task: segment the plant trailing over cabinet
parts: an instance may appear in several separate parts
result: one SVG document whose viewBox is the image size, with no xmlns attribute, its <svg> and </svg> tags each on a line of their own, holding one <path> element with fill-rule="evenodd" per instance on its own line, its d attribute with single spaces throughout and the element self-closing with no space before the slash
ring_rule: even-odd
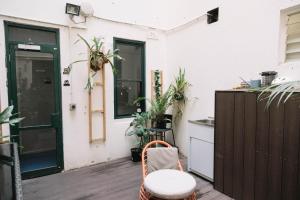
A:
<svg viewBox="0 0 300 200">
<path fill-rule="evenodd" d="M 268 99 L 267 100 L 266 108 L 270 107 L 271 103 L 276 100 L 277 102 L 278 107 L 280 103 L 286 103 L 289 98 L 294 95 L 295 95 L 295 92 L 299 92 L 300 90 L 300 81 L 290 81 L 292 82 L 288 82 L 277 84 L 272 84 L 272 85 L 262 89 L 258 90 L 259 91 L 261 92 L 259 96 L 258 95 L 258 100 Z"/>
</svg>

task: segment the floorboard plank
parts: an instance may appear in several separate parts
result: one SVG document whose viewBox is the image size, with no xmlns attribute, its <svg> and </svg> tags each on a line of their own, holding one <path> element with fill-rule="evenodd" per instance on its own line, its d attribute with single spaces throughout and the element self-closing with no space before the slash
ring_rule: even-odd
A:
<svg viewBox="0 0 300 200">
<path fill-rule="evenodd" d="M 138 199 L 139 189 L 142 179 L 142 172 L 140 163 L 134 163 L 128 158 L 111 162 L 82 168 L 61 173 L 43 177 L 23 181 L 24 200 L 29 200 L 97 200 L 120 200 L 118 199 L 127 200 L 133 200 Z M 200 178 L 193 174 L 196 180 L 197 184 L 196 190 L 198 199 L 211 200 L 231 199 L 226 196 L 214 190 L 212 184 Z"/>
</svg>

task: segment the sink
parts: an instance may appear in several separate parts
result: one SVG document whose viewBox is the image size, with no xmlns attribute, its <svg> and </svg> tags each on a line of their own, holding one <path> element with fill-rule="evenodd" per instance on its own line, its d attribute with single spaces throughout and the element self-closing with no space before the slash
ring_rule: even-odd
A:
<svg viewBox="0 0 300 200">
<path fill-rule="evenodd" d="M 199 120 L 189 120 L 189 122 L 201 125 L 214 126 L 215 122 L 215 120 L 213 119 L 203 119 Z"/>
</svg>

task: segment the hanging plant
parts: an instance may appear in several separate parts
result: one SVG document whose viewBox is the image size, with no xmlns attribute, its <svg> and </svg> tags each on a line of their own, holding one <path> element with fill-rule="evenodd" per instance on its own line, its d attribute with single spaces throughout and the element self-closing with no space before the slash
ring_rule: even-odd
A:
<svg viewBox="0 0 300 200">
<path fill-rule="evenodd" d="M 177 77 L 175 77 L 175 82 L 171 85 L 171 89 L 172 97 L 171 99 L 173 107 L 173 111 L 175 118 L 175 120 L 182 116 L 184 107 L 187 99 L 186 94 L 186 89 L 192 85 L 186 80 L 185 75 L 185 70 L 182 70 L 180 67 L 179 72 L 179 73 Z"/>
<path fill-rule="evenodd" d="M 110 59 L 112 58 L 116 58 L 120 60 L 124 60 L 123 59 L 119 54 L 119 50 L 117 49 L 113 51 L 109 50 L 105 53 L 103 47 L 104 43 L 100 38 L 94 37 L 93 37 L 91 45 L 85 38 L 78 34 L 79 39 L 75 42 L 75 44 L 81 41 L 88 47 L 89 55 L 88 59 L 74 61 L 68 66 L 69 70 L 70 71 L 71 71 L 72 65 L 76 63 L 88 61 L 91 71 L 88 78 L 87 84 L 85 88 L 89 90 L 89 92 L 93 89 L 94 83 L 93 78 L 99 70 L 103 69 L 103 68 L 105 64 L 109 64 L 112 68 L 113 73 L 116 73 L 116 70 L 113 63 L 112 63 Z"/>
</svg>

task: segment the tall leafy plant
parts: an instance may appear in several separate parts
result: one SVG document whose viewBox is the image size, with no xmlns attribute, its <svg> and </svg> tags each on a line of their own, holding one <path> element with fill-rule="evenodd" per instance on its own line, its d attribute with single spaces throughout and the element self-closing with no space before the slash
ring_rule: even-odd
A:
<svg viewBox="0 0 300 200">
<path fill-rule="evenodd" d="M 117 49 L 113 51 L 109 50 L 105 52 L 103 46 L 104 46 L 104 42 L 99 38 L 95 37 L 93 37 L 91 43 L 88 42 L 85 38 L 78 34 L 79 39 L 75 42 L 75 44 L 81 41 L 87 46 L 89 52 L 89 56 L 88 59 L 78 60 L 71 63 L 68 67 L 71 71 L 72 65 L 76 63 L 84 62 L 88 61 L 90 65 L 89 65 L 92 72 L 89 75 L 87 83 L 85 88 L 89 90 L 89 93 L 93 88 L 94 84 L 94 80 L 93 79 L 98 71 L 102 69 L 103 68 L 105 64 L 110 64 L 114 73 L 116 73 L 116 70 L 114 65 L 111 61 L 110 59 L 115 58 L 122 60 L 122 58 L 119 54 L 119 50 Z"/>
<path fill-rule="evenodd" d="M 150 101 L 150 107 L 149 111 L 151 119 L 154 121 L 159 123 L 163 121 L 165 116 L 164 116 L 167 110 L 172 103 L 171 100 L 172 95 L 170 86 L 167 91 L 160 96 Z"/>
</svg>

